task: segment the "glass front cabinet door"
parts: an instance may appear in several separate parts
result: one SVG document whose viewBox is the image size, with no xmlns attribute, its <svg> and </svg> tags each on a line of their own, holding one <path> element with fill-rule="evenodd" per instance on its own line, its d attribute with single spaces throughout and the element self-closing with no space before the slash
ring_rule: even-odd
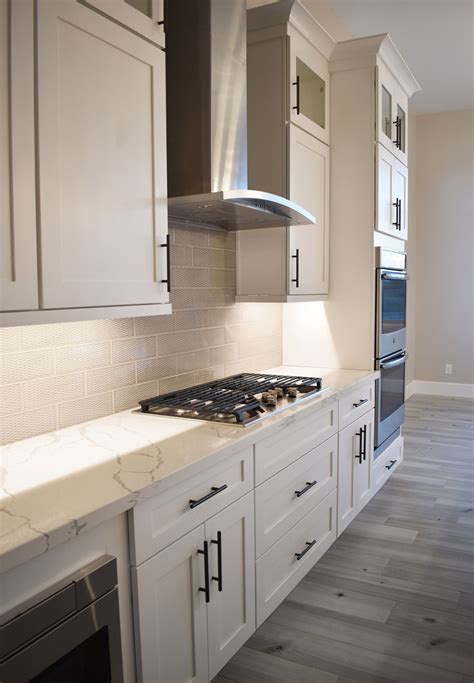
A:
<svg viewBox="0 0 474 683">
<path fill-rule="evenodd" d="M 118 22 L 152 42 L 163 48 L 165 47 L 165 25 L 164 4 L 165 0 L 85 0 L 87 4 L 91 5 Z"/>
<path fill-rule="evenodd" d="M 290 51 L 290 95 L 289 99 L 290 109 L 290 121 L 325 143 L 329 145 L 329 73 L 327 61 L 305 38 L 298 34 L 291 32 L 289 37 Z"/>
<path fill-rule="evenodd" d="M 398 83 L 387 68 L 380 63 L 377 67 L 378 108 L 377 115 L 377 141 L 383 145 L 403 163 L 407 165 L 407 132 L 408 125 L 407 114 L 408 98 Z"/>
</svg>

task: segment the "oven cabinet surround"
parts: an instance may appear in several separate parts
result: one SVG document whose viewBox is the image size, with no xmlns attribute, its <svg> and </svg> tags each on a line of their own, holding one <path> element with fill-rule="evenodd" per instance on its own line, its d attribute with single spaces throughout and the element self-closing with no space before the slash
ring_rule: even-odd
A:
<svg viewBox="0 0 474 683">
<path fill-rule="evenodd" d="M 112 518 L 89 530 L 77 531 L 77 535 L 68 542 L 55 547 L 49 551 L 7 571 L 0 573 L 0 623 L 4 614 L 14 610 L 27 601 L 33 600 L 33 605 L 40 600 L 40 595 L 44 590 L 47 597 L 49 588 L 104 555 L 110 555 L 116 558 L 117 566 L 121 640 L 123 665 L 124 683 L 132 683 L 136 682 L 130 573 L 130 567 L 127 525 L 127 516 L 123 513 Z"/>
<path fill-rule="evenodd" d="M 161 490 L 152 498 L 135 506 L 129 513 L 129 530 L 138 679 L 143 683 L 153 680 L 210 681 L 324 554 L 342 530 L 366 504 L 375 492 L 396 468 L 380 470 L 389 463 L 385 455 L 375 471 L 373 465 L 374 381 L 360 382 L 342 397 L 281 420 L 254 444 L 200 471 L 198 475 Z M 401 460 L 404 441 L 400 438 L 392 445 Z M 206 566 L 205 543 L 207 543 L 209 599 L 206 603 Z M 360 441 L 356 433 L 366 427 L 366 438 Z M 219 569 L 219 546 L 223 560 Z M 360 455 L 359 442 L 366 455 Z M 342 513 L 344 524 L 337 524 Z"/>
<path fill-rule="evenodd" d="M 1 60 L 0 102 L 3 110 L 10 105 L 13 115 L 6 130 L 2 129 L 2 148 L 11 148 L 11 156 L 3 155 L 2 192 L 11 202 L 2 202 L 1 261 L 2 290 L 0 325 L 171 313 L 167 283 L 167 198 L 165 103 L 165 55 L 163 50 L 87 6 L 73 0 L 38 0 L 35 27 L 32 0 L 16 3 L 2 0 L 1 31 L 13 55 L 7 72 L 8 60 Z M 35 61 L 38 81 L 37 119 L 28 94 L 32 89 Z M 37 30 L 36 53 L 22 46 L 36 44 L 26 37 Z M 35 143 L 37 150 L 37 176 L 34 172 Z"/>
<path fill-rule="evenodd" d="M 287 197 L 310 211 L 316 218 L 316 225 L 246 231 L 238 233 L 237 252 L 237 301 L 262 301 L 275 302 L 312 301 L 328 298 L 329 284 L 330 83 L 328 61 L 335 42 L 297 1 L 269 4 L 248 11 L 247 77 L 248 87 L 248 160 L 249 187 Z"/>
<path fill-rule="evenodd" d="M 387 33 L 338 43 L 333 51 L 329 64 L 331 75 L 331 131 L 333 147 L 331 179 L 332 185 L 331 232 L 353 230 L 356 234 L 367 233 L 367 227 L 373 226 L 376 231 L 404 240 L 408 238 L 407 211 L 407 181 L 408 99 L 421 88 Z"/>
</svg>

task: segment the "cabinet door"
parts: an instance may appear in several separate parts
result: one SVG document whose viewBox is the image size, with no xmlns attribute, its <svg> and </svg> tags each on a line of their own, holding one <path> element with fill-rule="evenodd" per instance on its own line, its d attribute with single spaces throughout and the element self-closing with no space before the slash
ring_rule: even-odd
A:
<svg viewBox="0 0 474 683">
<path fill-rule="evenodd" d="M 324 56 L 320 53 L 302 36 L 296 32 L 291 31 L 289 39 L 290 73 L 291 83 L 290 82 L 291 94 L 289 99 L 290 111 L 289 120 L 327 144 L 330 140 L 329 123 L 329 104 L 330 100 L 328 63 Z"/>
<path fill-rule="evenodd" d="M 378 91 L 377 102 L 377 140 L 398 158 L 402 163 L 407 164 L 408 121 L 408 98 L 386 66 L 380 63 L 377 68 L 377 87 Z"/>
<path fill-rule="evenodd" d="M 38 309 L 36 234 L 35 184 L 34 136 L 34 14 L 33 0 L 0 0 L 0 250 L 0 311 Z"/>
<path fill-rule="evenodd" d="M 289 164 L 289 195 L 291 200 L 297 202 L 316 216 L 316 225 L 292 226 L 288 229 L 288 293 L 298 295 L 327 294 L 329 286 L 329 147 L 297 127 L 290 124 L 288 128 L 290 157 Z"/>
<path fill-rule="evenodd" d="M 337 495 L 338 495 L 337 534 L 340 535 L 342 531 L 346 528 L 356 515 L 358 502 L 357 495 L 358 471 L 357 473 L 358 461 L 355 456 L 358 454 L 360 442 L 356 434 L 358 430 L 355 426 L 356 422 L 339 432 L 338 484 Z"/>
<path fill-rule="evenodd" d="M 358 421 L 358 431 L 362 430 L 363 456 L 360 464 L 358 459 L 356 460 L 357 486 L 357 511 L 359 512 L 369 501 L 372 496 L 373 448 L 374 442 L 374 412 L 373 410 L 365 414 L 365 416 Z"/>
<path fill-rule="evenodd" d="M 141 683 L 161 682 L 165 683 L 208 683 L 207 618 L 205 595 L 200 589 L 204 584 L 204 555 L 199 554 L 204 542 L 204 525 L 191 532 L 132 571 L 132 583 L 135 612 L 135 626 L 138 676 Z"/>
<path fill-rule="evenodd" d="M 115 20 L 163 48 L 165 47 L 164 19 L 164 0 L 86 0 L 87 4 L 97 8 Z"/>
<path fill-rule="evenodd" d="M 254 496 L 253 491 L 218 514 L 206 523 L 206 536 L 210 549 L 211 595 L 208 607 L 209 665 L 209 674 L 212 679 L 229 659 L 240 649 L 255 630 L 255 556 L 254 533 Z M 221 559 L 219 564 L 219 552 Z"/>
<path fill-rule="evenodd" d="M 400 237 L 400 230 L 398 229 L 399 219 L 399 209 L 396 204 L 396 196 L 394 184 L 395 180 L 395 166 L 397 161 L 393 154 L 385 149 L 382 145 L 377 144 L 377 174 L 376 197 L 376 229 L 381 232 L 395 236 Z"/>
<path fill-rule="evenodd" d="M 392 200 L 392 205 L 398 202 L 398 225 L 397 236 L 406 240 L 408 237 L 408 227 L 407 223 L 408 213 L 408 169 L 404 164 L 397 160 L 396 161 L 393 167 L 393 174 L 392 187 L 393 191 Z"/>
<path fill-rule="evenodd" d="M 165 58 L 162 50 L 73 0 L 38 0 L 38 128 L 40 184 L 42 306 L 46 309 L 160 303 L 168 302 L 166 256 L 167 214 L 165 101 Z"/>
</svg>

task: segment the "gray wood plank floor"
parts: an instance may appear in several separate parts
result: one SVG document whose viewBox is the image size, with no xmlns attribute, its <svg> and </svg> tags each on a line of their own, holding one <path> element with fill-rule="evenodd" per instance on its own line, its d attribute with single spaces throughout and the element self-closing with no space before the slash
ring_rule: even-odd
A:
<svg viewBox="0 0 474 683">
<path fill-rule="evenodd" d="M 405 683 L 471 683 L 474 679 L 473 659 L 474 641 L 474 400 L 415 395 L 407 403 L 404 463 L 284 602 L 258 630 L 215 679 L 214 683 L 242 683 L 262 681 L 314 683 L 386 683 L 390 681 Z"/>
</svg>

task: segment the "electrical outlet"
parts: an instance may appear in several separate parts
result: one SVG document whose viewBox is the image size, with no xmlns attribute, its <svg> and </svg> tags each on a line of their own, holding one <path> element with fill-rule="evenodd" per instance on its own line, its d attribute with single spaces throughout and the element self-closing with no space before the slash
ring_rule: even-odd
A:
<svg viewBox="0 0 474 683">
<path fill-rule="evenodd" d="M 445 374 L 450 375 L 452 375 L 453 371 L 453 365 L 451 364 L 445 364 Z"/>
</svg>

